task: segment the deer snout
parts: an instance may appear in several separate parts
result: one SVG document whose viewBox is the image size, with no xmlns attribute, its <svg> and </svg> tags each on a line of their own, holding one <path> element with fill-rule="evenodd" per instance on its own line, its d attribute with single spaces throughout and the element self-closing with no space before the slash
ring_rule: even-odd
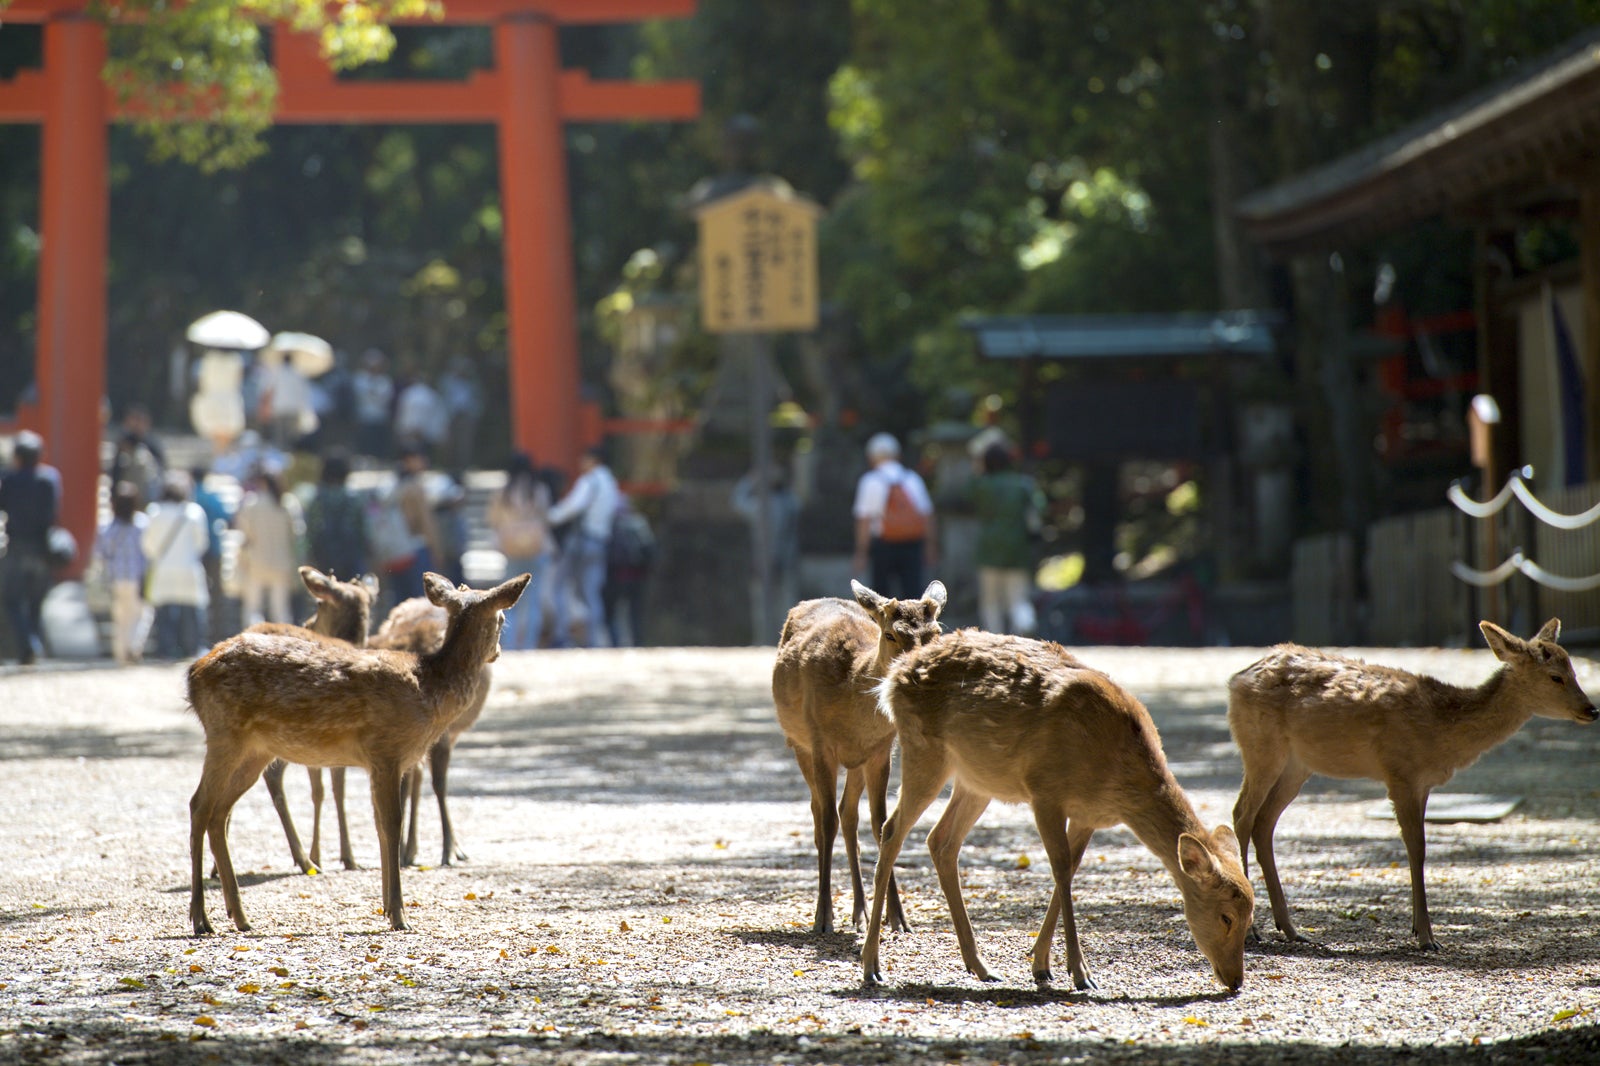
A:
<svg viewBox="0 0 1600 1066">
<path fill-rule="evenodd" d="M 1237 993 L 1242 986 L 1244 978 L 1242 966 L 1237 972 L 1225 973 L 1219 968 L 1214 968 L 1214 977 L 1232 994 Z"/>
<path fill-rule="evenodd" d="M 1588 724 L 1600 719 L 1600 713 L 1592 704 L 1576 711 L 1574 716 L 1575 720 L 1582 724 Z"/>
</svg>

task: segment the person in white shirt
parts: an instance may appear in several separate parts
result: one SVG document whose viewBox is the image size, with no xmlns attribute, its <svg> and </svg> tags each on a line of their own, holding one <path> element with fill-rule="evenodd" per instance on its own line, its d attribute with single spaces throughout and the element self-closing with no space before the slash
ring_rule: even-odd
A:
<svg viewBox="0 0 1600 1066">
<path fill-rule="evenodd" d="M 612 523 L 622 497 L 616 480 L 597 452 L 590 451 L 579 459 L 579 476 L 563 498 L 550 509 L 548 518 L 553 527 L 571 522 L 576 525 L 563 544 L 560 576 L 555 589 L 553 645 L 557 647 L 569 646 L 571 640 L 570 623 L 571 598 L 575 595 L 581 599 L 589 615 L 585 646 L 597 646 L 605 639 L 606 629 L 603 596 Z"/>
<path fill-rule="evenodd" d="M 856 530 L 853 572 L 858 575 L 868 574 L 870 588 L 891 598 L 914 598 L 922 594 L 925 570 L 937 566 L 938 556 L 934 507 L 928 490 L 920 475 L 900 463 L 900 444 L 889 433 L 879 433 L 870 438 L 865 449 L 870 468 L 859 478 L 853 509 Z"/>
</svg>

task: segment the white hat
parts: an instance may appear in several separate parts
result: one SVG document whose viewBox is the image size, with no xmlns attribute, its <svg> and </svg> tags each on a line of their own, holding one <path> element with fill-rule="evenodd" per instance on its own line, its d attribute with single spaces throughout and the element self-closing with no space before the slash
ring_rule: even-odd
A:
<svg viewBox="0 0 1600 1066">
<path fill-rule="evenodd" d="M 899 442 L 893 435 L 886 432 L 879 432 L 871 437 L 866 444 L 865 452 L 868 459 L 875 462 L 882 459 L 894 459 L 900 457 L 901 451 Z"/>
</svg>

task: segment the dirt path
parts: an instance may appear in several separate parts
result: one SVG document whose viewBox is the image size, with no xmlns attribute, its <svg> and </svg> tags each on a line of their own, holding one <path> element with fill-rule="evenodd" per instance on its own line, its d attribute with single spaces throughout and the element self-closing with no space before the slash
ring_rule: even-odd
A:
<svg viewBox="0 0 1600 1066">
<path fill-rule="evenodd" d="M 1213 984 L 1180 916 L 1177 891 L 1158 862 L 1123 829 L 1096 835 L 1075 890 L 1086 951 L 1101 991 L 1036 990 L 1025 957 L 1049 894 L 1049 872 L 1025 809 L 992 807 L 962 853 L 967 897 L 985 956 L 1004 981 L 985 986 L 964 973 L 922 840 L 941 806 L 924 817 L 900 864 L 913 932 L 885 940 L 886 988 L 861 989 L 855 933 L 809 934 L 815 872 L 805 786 L 771 718 L 768 650 L 677 650 L 506 655 L 484 721 L 462 741 L 452 772 L 453 811 L 470 863 L 405 872 L 412 933 L 392 934 L 378 911 L 377 847 L 362 775 L 354 774 L 351 812 L 362 871 L 298 875 L 262 789 L 240 801 L 231 834 L 253 932 L 188 937 L 187 802 L 199 774 L 202 734 L 182 703 L 178 667 L 0 674 L 0 755 L 8 775 L 0 812 L 0 1063 L 159 1063 L 808 1062 L 1407 1062 L 1600 1060 L 1600 940 L 1594 933 L 1600 730 L 1538 720 L 1449 786 L 1449 791 L 1521 793 L 1526 802 L 1500 825 L 1430 825 L 1429 888 L 1441 953 L 1413 949 L 1404 853 L 1394 824 L 1369 817 L 1379 786 L 1315 779 L 1279 827 L 1280 864 L 1297 918 L 1316 945 L 1286 945 L 1273 934 L 1248 959 L 1244 991 L 1228 998 Z M 1081 656 L 1121 680 L 1151 705 L 1175 770 L 1208 823 L 1227 821 L 1240 774 L 1224 721 L 1224 678 L 1253 658 L 1250 650 L 1150 651 L 1082 649 Z M 1486 652 L 1375 652 L 1372 656 L 1471 683 L 1492 669 Z M 425 797 L 423 856 L 437 862 L 437 816 Z M 290 799 L 309 837 L 305 778 L 291 770 Z M 214 883 L 206 896 L 217 929 L 229 929 Z M 1600 667 L 1580 664 L 1589 692 L 1600 691 Z M 837 904 L 848 930 L 848 893 Z"/>
</svg>

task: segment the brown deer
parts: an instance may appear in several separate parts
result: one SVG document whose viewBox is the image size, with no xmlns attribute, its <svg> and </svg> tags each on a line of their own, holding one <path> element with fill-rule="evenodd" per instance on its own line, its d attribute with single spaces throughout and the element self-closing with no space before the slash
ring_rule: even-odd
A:
<svg viewBox="0 0 1600 1066">
<path fill-rule="evenodd" d="M 853 893 L 852 923 L 859 929 L 866 913 L 859 854 L 859 803 L 863 791 L 867 792 L 872 833 L 878 840 L 887 809 L 886 791 L 895 732 L 893 723 L 878 712 L 875 689 L 896 656 L 940 634 L 938 618 L 947 600 L 946 588 L 937 580 L 930 583 L 919 600 L 889 600 L 853 580 L 854 602 L 836 597 L 803 601 L 790 610 L 782 629 L 772 683 L 777 718 L 810 789 L 818 867 L 818 891 L 813 932 L 834 931 L 831 879 L 833 843 L 842 824 Z M 890 882 L 890 926 L 908 930 L 895 883 Z M 840 767 L 846 770 L 844 791 L 835 813 L 835 791 Z"/>
<path fill-rule="evenodd" d="M 1293 645 L 1280 645 L 1230 679 L 1228 721 L 1243 758 L 1243 783 L 1234 810 L 1234 823 L 1247 865 L 1249 843 L 1254 840 L 1277 927 L 1289 941 L 1301 939 L 1291 920 L 1275 864 L 1272 838 L 1279 817 L 1313 772 L 1340 778 L 1369 778 L 1385 783 L 1410 861 L 1413 929 L 1423 950 L 1437 950 L 1426 902 L 1424 875 L 1424 816 L 1430 791 L 1513 734 L 1534 715 L 1590 723 L 1598 714 L 1576 679 L 1568 653 L 1557 644 L 1561 622 L 1553 618 L 1528 642 L 1487 621 L 1479 622 L 1486 641 L 1503 666 L 1477 688 L 1461 688 L 1424 676 Z"/>
<path fill-rule="evenodd" d="M 503 611 L 513 605 L 532 577 L 525 573 L 485 592 L 453 588 L 443 576 L 430 572 L 423 577 L 429 599 L 446 609 L 450 617 L 443 645 L 430 655 L 358 649 L 335 642 L 282 633 L 244 633 L 220 643 L 188 669 L 188 698 L 206 733 L 206 752 L 200 782 L 191 800 L 191 917 L 196 935 L 212 932 L 203 900 L 202 849 L 209 835 L 228 913 L 240 931 L 248 930 L 227 845 L 228 821 L 233 805 L 274 757 L 309 765 L 363 766 L 368 772 L 382 859 L 383 907 L 393 929 L 406 929 L 400 879 L 400 777 L 431 747 L 469 697 L 482 665 L 498 656 Z"/>
<path fill-rule="evenodd" d="M 302 628 L 320 636 L 361 647 L 367 644 L 371 607 L 377 596 L 376 581 L 370 575 L 350 581 L 340 581 L 309 566 L 300 566 L 299 571 L 302 581 L 317 602 L 316 612 L 301 628 L 275 623 L 263 623 L 250 627 L 249 632 L 292 633 Z M 321 812 L 324 794 L 320 767 L 307 767 L 313 808 L 313 833 L 309 859 L 302 846 L 291 817 L 283 787 L 283 777 L 288 764 L 277 758 L 267 768 L 262 777 L 285 832 L 293 861 L 303 873 L 312 874 L 320 867 Z M 340 858 L 346 869 L 357 869 L 351 847 L 344 800 L 345 784 L 344 767 L 335 767 L 330 771 L 340 842 Z"/>
<path fill-rule="evenodd" d="M 447 803 L 448 773 L 454 747 L 460 736 L 479 719 L 491 685 L 492 667 L 484 663 L 467 700 L 428 752 L 431 782 L 439 809 L 443 838 L 442 866 L 450 866 L 453 858 L 466 862 L 467 856 L 456 841 Z M 370 642 L 372 647 L 426 654 L 443 645 L 448 618 L 446 612 L 423 598 L 411 598 L 395 606 Z M 409 814 L 402 856 L 403 865 L 414 865 L 418 849 L 418 811 L 420 803 L 421 775 L 420 766 L 406 770 L 402 788 L 403 799 L 409 801 Z"/>
<path fill-rule="evenodd" d="M 1244 974 L 1244 940 L 1253 915 L 1253 897 L 1232 831 L 1226 825 L 1207 831 L 1167 765 L 1156 728 L 1143 704 L 1104 674 L 1082 664 L 1056 644 L 968 629 L 947 634 L 896 659 L 879 691 L 881 708 L 896 724 L 901 747 L 901 785 L 896 807 L 884 824 L 862 964 L 866 984 L 880 983 L 879 944 L 885 898 L 894 862 L 912 826 L 952 777 L 955 783 L 948 805 L 928 837 L 928 846 L 951 913 L 965 967 L 982 980 L 994 980 L 979 956 L 958 880 L 958 854 L 963 840 L 992 799 L 1029 804 L 1054 874 L 1055 893 L 1033 950 L 1034 977 L 1041 984 L 1050 980 L 1049 951 L 1057 915 L 1062 916 L 1068 967 L 1077 990 L 1095 988 L 1079 946 L 1070 885 L 1094 830 L 1124 823 L 1166 866 L 1182 895 L 1185 918 L 1216 978 L 1231 991 L 1240 988 Z"/>
</svg>

